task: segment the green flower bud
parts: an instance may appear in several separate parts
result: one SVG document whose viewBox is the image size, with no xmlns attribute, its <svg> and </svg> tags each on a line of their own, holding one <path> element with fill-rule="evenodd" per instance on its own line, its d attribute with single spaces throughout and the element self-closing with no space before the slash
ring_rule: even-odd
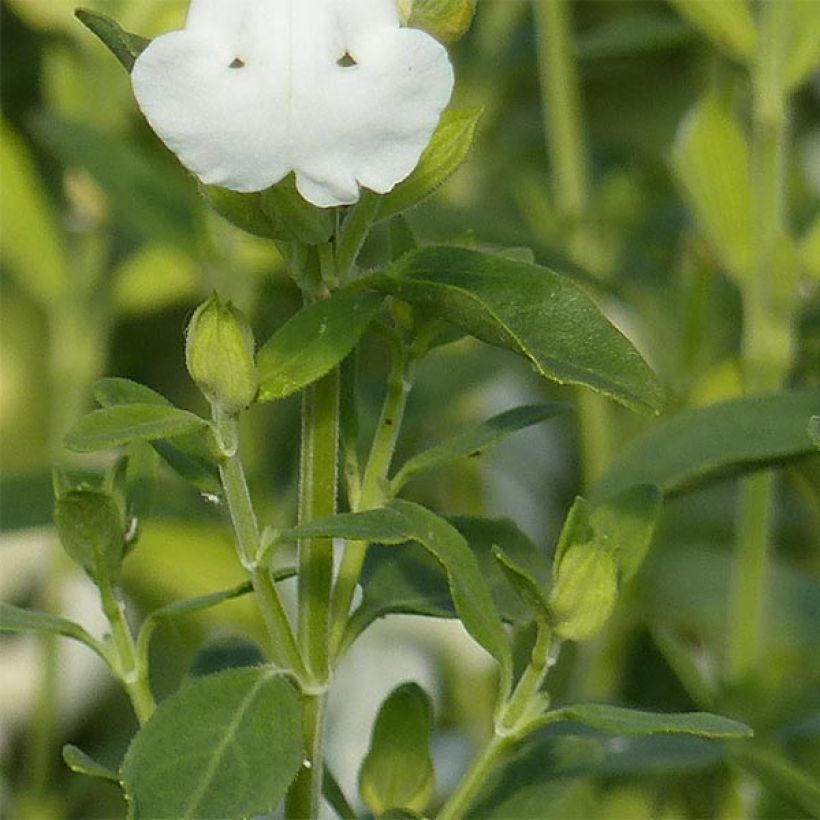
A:
<svg viewBox="0 0 820 820">
<path fill-rule="evenodd" d="M 423 30 L 443 43 L 453 43 L 460 39 L 470 27 L 475 11 L 477 0 L 398 0 L 399 11 L 402 22 L 407 26 Z"/>
<path fill-rule="evenodd" d="M 555 634 L 564 639 L 582 641 L 591 638 L 600 630 L 610 615 L 617 599 L 617 565 L 613 555 L 593 542 L 571 545 L 561 559 L 554 573 L 550 604 Z"/>
<path fill-rule="evenodd" d="M 116 579 L 125 554 L 126 524 L 121 507 L 110 493 L 83 487 L 60 493 L 55 504 L 54 519 L 58 534 L 66 553 L 95 580 L 106 577 L 112 580 Z"/>
<path fill-rule="evenodd" d="M 246 318 L 230 302 L 222 304 L 215 293 L 197 309 L 188 326 L 186 337 L 186 362 L 189 373 L 200 390 L 214 407 L 218 407 L 225 414 L 236 414 L 254 400 L 258 387 L 258 377 L 254 361 L 254 339 Z"/>
</svg>

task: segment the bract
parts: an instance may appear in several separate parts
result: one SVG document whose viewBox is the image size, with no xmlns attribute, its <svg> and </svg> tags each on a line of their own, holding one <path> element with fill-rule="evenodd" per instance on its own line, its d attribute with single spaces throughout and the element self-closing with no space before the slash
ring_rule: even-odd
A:
<svg viewBox="0 0 820 820">
<path fill-rule="evenodd" d="M 400 27 L 395 0 L 192 0 L 184 29 L 157 37 L 135 62 L 131 77 L 139 106 L 158 135 L 203 182 L 242 192 L 262 191 L 294 170 L 298 189 L 304 198 L 321 208 L 356 202 L 360 186 L 384 194 L 413 170 L 452 92 L 453 74 L 445 48 L 422 31 Z"/>
</svg>

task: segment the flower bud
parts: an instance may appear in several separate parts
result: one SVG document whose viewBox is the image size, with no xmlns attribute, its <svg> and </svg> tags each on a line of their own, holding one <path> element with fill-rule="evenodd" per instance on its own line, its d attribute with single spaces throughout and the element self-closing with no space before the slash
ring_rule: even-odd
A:
<svg viewBox="0 0 820 820">
<path fill-rule="evenodd" d="M 617 598 L 617 565 L 613 555 L 592 541 L 571 546 L 562 557 L 554 573 L 550 604 L 555 634 L 564 639 L 582 641 L 591 638 L 600 630 L 611 613 Z"/>
<path fill-rule="evenodd" d="M 474 15 L 477 0 L 398 0 L 399 11 L 402 22 L 409 27 L 421 29 L 445 44 L 456 42 L 468 31 Z"/>
<path fill-rule="evenodd" d="M 92 579 L 108 578 L 114 580 L 118 574 L 125 552 L 126 530 L 123 512 L 115 499 L 109 493 L 84 487 L 61 492 L 55 503 L 54 520 L 61 543 L 69 557 L 83 568 Z"/>
<path fill-rule="evenodd" d="M 186 337 L 186 362 L 189 373 L 200 390 L 214 407 L 229 415 L 236 414 L 254 400 L 258 387 L 258 378 L 254 361 L 254 341 L 252 332 L 243 314 L 229 302 L 222 304 L 215 293 L 197 309 L 188 326 Z"/>
</svg>

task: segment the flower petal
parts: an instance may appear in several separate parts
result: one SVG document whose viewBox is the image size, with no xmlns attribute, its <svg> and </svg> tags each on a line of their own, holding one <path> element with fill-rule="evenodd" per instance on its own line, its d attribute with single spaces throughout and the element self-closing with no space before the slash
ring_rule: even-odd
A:
<svg viewBox="0 0 820 820">
<path fill-rule="evenodd" d="M 416 30 L 399 28 L 395 0 L 207 0 L 192 0 L 185 30 L 157 37 L 136 62 L 132 76 L 136 97 L 151 126 L 188 168 L 205 182 L 244 192 L 264 190 L 294 170 L 300 194 L 322 208 L 357 201 L 359 185 L 384 193 L 411 173 L 431 136 L 452 91 L 453 75 L 445 49 L 430 36 Z M 348 66 L 336 62 L 345 54 L 355 62 Z"/>
</svg>

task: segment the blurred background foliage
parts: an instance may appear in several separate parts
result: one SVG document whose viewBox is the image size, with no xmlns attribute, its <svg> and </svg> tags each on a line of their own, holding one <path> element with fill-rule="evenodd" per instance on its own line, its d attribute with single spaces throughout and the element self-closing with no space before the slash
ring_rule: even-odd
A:
<svg viewBox="0 0 820 820">
<path fill-rule="evenodd" d="M 70 614 L 100 629 L 94 595 L 61 553 L 52 531 L 50 466 L 56 460 L 78 475 L 99 473 L 109 462 L 72 456 L 60 444 L 66 428 L 91 405 L 91 384 L 103 374 L 127 377 L 147 384 L 183 407 L 204 409 L 184 370 L 182 331 L 194 306 L 213 288 L 247 312 L 261 341 L 298 308 L 299 297 L 272 245 L 240 233 L 205 207 L 193 182 L 140 119 L 125 72 L 73 17 L 74 0 L 2 0 L 2 173 L 0 439 L 2 450 L 2 517 L 0 595 L 4 600 Z M 709 87 L 743 117 L 749 110 L 749 76 L 671 6 L 657 1 L 590 0 L 573 4 L 574 52 L 580 74 L 591 193 L 584 237 L 572 240 L 555 198 L 537 63 L 537 41 L 530 3 L 483 0 L 469 35 L 452 49 L 458 77 L 455 105 L 484 105 L 478 142 L 466 166 L 434 197 L 407 216 L 421 241 L 529 248 L 536 260 L 580 280 L 648 358 L 670 393 L 668 414 L 740 394 L 741 299 L 737 284 L 708 231 L 699 230 L 673 172 L 673 148 L 686 115 Z M 563 657 L 550 689 L 560 700 L 599 699 L 666 711 L 698 708 L 697 688 L 717 679 L 723 655 L 737 481 L 727 479 L 669 502 L 648 564 L 602 637 Z M 35 818 L 119 816 L 124 809 L 115 790 L 69 773 L 58 756 L 61 743 L 72 742 L 115 767 L 134 728 L 129 706 L 85 649 L 5 634 L 0 641 L 0 809 Z M 754 804 L 757 817 L 809 816 L 807 807 L 736 772 L 709 743 L 672 740 L 589 756 L 577 748 L 523 749 L 483 816 L 604 817 L 740 817 Z M 812 778 L 820 775 L 820 456 L 784 468 L 777 492 L 771 599 L 766 603 L 766 664 L 748 684 L 722 693 L 719 708 L 746 721 Z M 521 433 L 489 454 L 409 485 L 409 495 L 445 513 L 511 517 L 548 552 L 570 502 L 650 420 L 608 404 Z M 345 785 L 355 776 L 377 704 L 395 683 L 412 675 L 433 694 L 440 726 L 435 743 L 440 789 L 446 792 L 486 730 L 494 674 L 455 626 L 397 619 L 365 640 L 339 675 L 331 760 Z M 137 610 L 230 585 L 241 579 L 221 510 L 164 472 L 138 549 L 126 564 L 125 588 Z M 423 361 L 397 455 L 399 460 L 465 424 L 524 401 L 575 397 L 574 392 L 543 384 L 523 363 L 500 351 L 462 339 Z M 789 385 L 820 387 L 820 226 L 820 80 L 815 74 L 792 97 L 788 160 L 789 212 L 804 272 Z M 262 519 L 276 527 L 293 522 L 298 404 L 289 400 L 256 408 L 246 416 L 246 457 Z M 154 685 L 159 697 L 174 689 L 205 641 L 218 641 L 198 664 L 214 663 L 260 632 L 251 605 L 240 600 L 160 631 L 153 652 Z M 127 29 L 149 36 L 181 25 L 186 5 L 182 0 L 89 0 L 88 6 L 113 16 Z M 364 418 L 374 424 L 387 365 L 380 346 L 366 342 L 361 358 Z M 606 435 L 580 439 L 578 430 L 592 411 L 606 414 Z M 377 231 L 363 259 L 380 257 Z M 531 785 L 504 790 L 518 776 Z"/>
</svg>

